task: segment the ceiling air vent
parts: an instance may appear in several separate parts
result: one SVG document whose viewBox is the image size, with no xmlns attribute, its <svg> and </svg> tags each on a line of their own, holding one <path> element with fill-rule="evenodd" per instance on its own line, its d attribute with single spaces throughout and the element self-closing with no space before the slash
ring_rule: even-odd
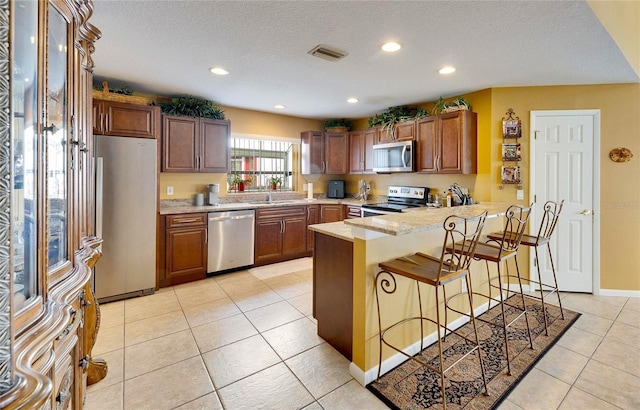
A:
<svg viewBox="0 0 640 410">
<path fill-rule="evenodd" d="M 348 53 L 335 49 L 329 47 L 324 45 L 319 45 L 314 48 L 307 53 L 310 55 L 331 61 L 336 61 L 346 57 Z"/>
</svg>

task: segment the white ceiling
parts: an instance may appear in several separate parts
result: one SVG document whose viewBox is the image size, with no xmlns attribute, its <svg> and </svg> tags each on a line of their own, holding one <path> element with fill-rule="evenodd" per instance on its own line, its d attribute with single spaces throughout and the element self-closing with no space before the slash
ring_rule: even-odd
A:
<svg viewBox="0 0 640 410">
<path fill-rule="evenodd" d="M 168 96 L 187 94 L 214 100 L 223 105 L 309 118 L 360 118 L 370 116 L 391 106 L 431 101 L 492 87 L 541 85 L 627 83 L 640 81 L 638 76 L 585 1 L 188 1 L 96 0 L 92 21 L 103 33 L 94 53 L 96 79 L 109 79 L 112 87 L 128 85 L 136 91 Z M 306 53 L 320 43 L 349 52 L 343 60 L 332 62 L 310 56 Z M 391 54 L 380 51 L 380 44 L 393 39 L 404 45 L 399 52 Z M 226 76 L 214 76 L 207 70 L 213 66 L 222 66 L 231 72 Z M 458 71 L 446 77 L 436 73 L 443 65 L 454 65 Z M 347 97 L 359 97 L 359 104 L 347 104 Z M 284 104 L 286 109 L 276 110 L 274 104 Z"/>
</svg>

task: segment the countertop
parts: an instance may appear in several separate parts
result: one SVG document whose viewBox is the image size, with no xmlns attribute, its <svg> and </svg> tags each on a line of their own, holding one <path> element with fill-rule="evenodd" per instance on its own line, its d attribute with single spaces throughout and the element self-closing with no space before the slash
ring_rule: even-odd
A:
<svg viewBox="0 0 640 410">
<path fill-rule="evenodd" d="M 441 228 L 444 221 L 448 216 L 453 215 L 464 217 L 471 217 L 481 214 L 484 210 L 488 210 L 488 218 L 496 217 L 504 215 L 510 204 L 504 203 L 486 202 L 472 205 L 452 207 L 450 208 L 414 208 L 401 213 L 379 216 L 375 216 L 356 219 L 349 219 L 344 221 L 345 225 L 349 226 L 396 236 L 425 231 Z M 318 230 L 312 225 L 311 229 Z"/>
<path fill-rule="evenodd" d="M 219 212 L 236 210 L 278 207 L 323 204 L 338 204 L 360 206 L 366 203 L 375 203 L 381 201 L 378 199 L 374 199 L 364 202 L 360 200 L 352 198 L 336 199 L 322 198 L 306 199 L 280 199 L 276 198 L 269 202 L 264 200 L 256 201 L 247 200 L 246 202 L 231 202 L 221 203 L 217 206 L 206 205 L 202 206 L 193 205 L 193 200 L 188 199 L 180 200 L 165 200 L 160 202 L 160 215 L 193 213 L 206 212 Z"/>
</svg>

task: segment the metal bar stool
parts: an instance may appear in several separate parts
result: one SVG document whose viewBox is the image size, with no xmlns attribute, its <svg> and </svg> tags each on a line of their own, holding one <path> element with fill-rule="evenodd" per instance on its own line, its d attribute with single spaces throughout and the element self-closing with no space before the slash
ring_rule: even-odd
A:
<svg viewBox="0 0 640 410">
<path fill-rule="evenodd" d="M 487 268 L 488 286 L 488 295 L 474 292 L 472 294 L 487 298 L 490 305 L 493 300 L 500 304 L 502 316 L 502 326 L 498 325 L 481 317 L 476 319 L 493 326 L 499 326 L 503 328 L 507 365 L 507 374 L 511 375 L 508 341 L 508 328 L 524 315 L 527 327 L 527 332 L 530 346 L 533 350 L 533 343 L 519 269 L 516 256 L 529 219 L 532 207 L 525 207 L 518 205 L 512 205 L 507 209 L 505 217 L 505 227 L 498 239 L 490 239 L 485 243 L 477 243 L 474 259 L 479 260 L 484 260 Z M 518 314 L 507 323 L 507 317 L 505 311 L 505 305 L 520 310 Z M 516 305 L 507 301 L 511 292 L 519 293 L 522 306 Z M 517 278 L 519 286 L 519 292 L 515 292 L 509 289 L 508 284 L 509 278 Z M 488 262 L 496 262 L 497 276 L 491 277 Z M 517 275 L 510 275 L 508 265 L 510 259 L 514 260 Z M 448 301 L 455 297 L 455 295 L 444 302 L 448 309 L 460 314 L 469 315 L 450 307 Z M 498 289 L 498 299 L 492 295 L 492 289 Z M 504 262 L 506 274 L 502 273 L 501 266 Z M 503 279 L 507 279 L 507 288 L 504 287 Z M 506 296 L 502 294 L 506 290 Z"/>
<path fill-rule="evenodd" d="M 536 283 L 540 289 L 540 296 L 526 294 L 525 296 L 541 301 L 543 313 L 545 330 L 545 335 L 548 335 L 547 313 L 545 303 L 545 298 L 556 292 L 562 318 L 564 321 L 564 314 L 559 294 L 556 273 L 550 245 L 550 239 L 554 231 L 565 200 L 561 200 L 560 205 L 553 201 L 548 201 L 544 204 L 542 220 L 537 235 L 524 234 L 520 244 L 524 246 L 533 247 L 535 252 L 535 263 L 537 270 L 538 280 L 528 279 L 529 283 Z M 540 267 L 541 262 L 539 256 L 538 247 L 546 245 L 553 275 L 553 285 L 542 282 Z M 502 233 L 493 233 L 488 235 L 488 238 L 495 240 L 500 240 Z M 551 288 L 546 294 L 542 287 Z M 514 233 L 509 233 L 508 237 L 514 236 Z"/>
<path fill-rule="evenodd" d="M 379 355 L 378 380 L 380 376 L 382 363 L 382 348 L 383 344 L 417 362 L 440 376 L 443 406 L 446 410 L 445 379 L 444 373 L 470 354 L 477 352 L 483 379 L 485 394 L 488 394 L 485 375 L 471 300 L 472 290 L 469 278 L 469 268 L 487 215 L 486 211 L 481 214 L 470 218 L 464 218 L 452 215 L 444 221 L 445 238 L 440 258 L 419 253 L 379 263 L 381 270 L 375 277 L 375 295 L 378 312 L 379 338 Z M 470 305 L 470 319 L 474 327 L 475 340 L 447 327 L 447 322 L 441 324 L 440 313 L 439 289 L 449 282 L 462 278 L 466 280 L 468 300 Z M 421 352 L 423 350 L 424 330 L 423 323 L 427 321 L 437 325 L 439 365 L 435 366 L 405 352 L 400 348 L 394 346 L 384 337 L 392 330 L 413 321 L 420 321 Z M 419 316 L 404 319 L 384 329 L 382 327 L 379 288 L 385 293 L 390 295 L 397 291 L 396 275 L 415 281 L 419 308 Z M 451 331 L 474 346 L 446 369 L 444 365 L 442 341 L 440 335 L 443 328 L 445 334 Z M 420 283 L 434 287 L 436 310 L 436 319 L 424 317 Z"/>
</svg>

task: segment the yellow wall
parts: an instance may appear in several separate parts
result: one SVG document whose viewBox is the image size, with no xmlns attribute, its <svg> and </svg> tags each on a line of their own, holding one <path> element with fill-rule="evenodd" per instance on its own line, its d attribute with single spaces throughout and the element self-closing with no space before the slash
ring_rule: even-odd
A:
<svg viewBox="0 0 640 410">
<path fill-rule="evenodd" d="M 640 194 L 640 189 L 637 180 L 640 175 L 640 102 L 640 84 L 619 84 L 613 85 L 534 87 L 504 88 L 494 88 L 492 94 L 492 152 L 491 201 L 513 201 L 513 187 L 506 187 L 502 191 L 498 189 L 500 167 L 501 119 L 507 109 L 512 107 L 523 123 L 523 163 L 523 186 L 525 190 L 525 199 L 529 197 L 528 157 L 529 117 L 531 110 L 601 109 L 600 179 L 601 203 L 595 205 L 595 211 L 600 213 L 601 228 L 600 241 L 601 276 L 600 287 L 604 289 L 627 290 L 640 290 Z M 629 163 L 614 163 L 609 158 L 610 150 L 617 147 L 627 147 L 636 155 Z"/>
</svg>

